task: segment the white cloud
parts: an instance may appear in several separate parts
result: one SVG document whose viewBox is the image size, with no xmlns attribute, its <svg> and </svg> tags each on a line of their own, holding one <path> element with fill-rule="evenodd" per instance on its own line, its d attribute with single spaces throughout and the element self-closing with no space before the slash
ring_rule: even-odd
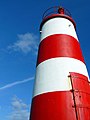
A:
<svg viewBox="0 0 90 120">
<path fill-rule="evenodd" d="M 38 48 L 38 42 L 37 44 L 38 37 L 35 35 L 31 33 L 24 33 L 26 34 L 21 34 L 17 35 L 17 39 L 18 38 L 16 42 L 11 45 L 8 46 L 8 50 L 12 50 L 17 52 L 17 51 L 21 52 L 20 51 L 26 54 L 29 52 L 33 52 L 36 53 Z"/>
<path fill-rule="evenodd" d="M 0 88 L 0 90 L 4 90 L 5 89 L 10 88 L 17 85 L 28 82 L 34 79 L 34 77 L 29 77 L 31 78 L 24 79 L 24 80 L 11 83 L 8 84 Z"/>
<path fill-rule="evenodd" d="M 11 103 L 12 111 L 9 115 L 9 117 L 8 115 L 9 120 L 29 120 L 29 113 L 30 115 L 29 110 L 29 106 L 22 101 L 21 99 L 17 98 L 17 96 L 14 96 Z"/>
</svg>

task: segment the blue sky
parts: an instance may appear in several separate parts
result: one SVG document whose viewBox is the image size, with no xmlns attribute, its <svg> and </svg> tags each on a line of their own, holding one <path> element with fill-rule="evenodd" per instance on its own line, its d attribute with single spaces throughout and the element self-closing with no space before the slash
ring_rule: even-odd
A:
<svg viewBox="0 0 90 120">
<path fill-rule="evenodd" d="M 48 8 L 54 6 L 59 6 L 59 5 L 63 6 L 68 9 L 71 12 L 72 16 L 76 23 L 77 27 L 77 32 L 81 46 L 83 53 L 87 66 L 89 72 L 90 74 L 90 29 L 90 1 L 88 0 L 87 1 L 83 0 L 78 0 L 74 1 L 70 0 L 40 0 L 36 1 L 32 0 L 1 0 L 0 3 L 0 119 L 3 120 L 28 120 L 31 103 L 33 86 L 35 73 L 38 46 L 39 42 L 40 35 L 39 34 L 39 27 L 42 20 L 42 16 L 44 11 Z"/>
</svg>

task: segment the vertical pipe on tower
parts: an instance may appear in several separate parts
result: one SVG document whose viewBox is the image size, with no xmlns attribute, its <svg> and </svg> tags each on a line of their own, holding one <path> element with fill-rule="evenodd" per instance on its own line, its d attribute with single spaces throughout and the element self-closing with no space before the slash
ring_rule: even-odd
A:
<svg viewBox="0 0 90 120">
<path fill-rule="evenodd" d="M 35 83 L 34 88 L 34 93 L 32 101 L 31 111 L 30 120 L 90 120 L 90 89 L 88 79 L 88 74 L 85 63 L 77 36 L 75 31 L 76 25 L 74 21 L 70 15 L 67 11 L 67 10 L 61 7 L 54 7 L 54 8 L 54 12 L 49 14 L 48 13 L 52 8 L 45 12 L 45 14 L 42 22 L 40 28 L 41 36 L 38 54 Z"/>
</svg>

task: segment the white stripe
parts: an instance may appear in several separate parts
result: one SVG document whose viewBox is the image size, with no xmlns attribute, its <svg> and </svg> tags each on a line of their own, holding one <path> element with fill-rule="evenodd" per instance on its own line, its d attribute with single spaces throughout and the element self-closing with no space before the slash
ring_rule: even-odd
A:
<svg viewBox="0 0 90 120">
<path fill-rule="evenodd" d="M 72 22 L 65 18 L 55 18 L 51 19 L 44 23 L 44 24 L 41 31 L 42 31 L 41 34 L 41 41 L 45 38 L 51 35 L 56 34 L 66 34 L 71 36 L 77 39 L 78 40 L 74 26 Z"/>
<path fill-rule="evenodd" d="M 72 58 L 61 57 L 59 58 L 53 58 L 45 61 L 41 63 L 37 66 L 36 78 L 34 92 L 34 96 L 44 93 L 55 91 L 66 91 L 71 89 L 71 84 L 69 79 L 68 78 L 69 72 L 74 72 L 82 74 L 88 77 L 88 75 L 86 67 L 84 63 L 76 59 Z"/>
</svg>

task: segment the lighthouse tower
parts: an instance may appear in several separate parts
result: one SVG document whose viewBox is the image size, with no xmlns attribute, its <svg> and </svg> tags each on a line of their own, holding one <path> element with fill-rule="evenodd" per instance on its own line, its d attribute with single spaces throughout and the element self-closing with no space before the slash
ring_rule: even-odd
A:
<svg viewBox="0 0 90 120">
<path fill-rule="evenodd" d="M 90 120 L 90 89 L 88 73 L 86 67 L 85 63 L 80 46 L 80 44 L 76 34 L 76 25 L 69 12 L 65 9 L 61 7 L 54 7 L 47 10 L 44 15 L 43 18 L 42 22 L 40 26 L 40 30 L 41 36 L 39 48 L 38 55 L 36 70 L 36 75 L 34 88 L 34 92 L 32 102 L 30 120 Z"/>
</svg>

